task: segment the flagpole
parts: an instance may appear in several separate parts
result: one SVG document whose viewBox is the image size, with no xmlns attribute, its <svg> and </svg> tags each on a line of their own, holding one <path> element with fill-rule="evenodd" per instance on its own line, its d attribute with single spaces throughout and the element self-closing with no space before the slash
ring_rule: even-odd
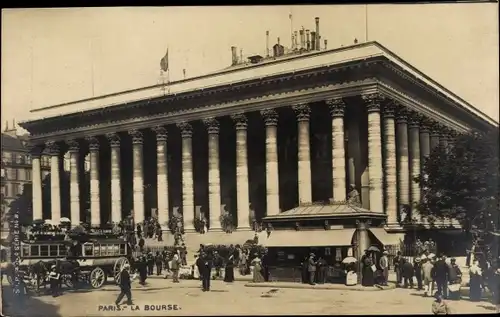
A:
<svg viewBox="0 0 500 317">
<path fill-rule="evenodd" d="M 365 4 L 365 42 L 368 42 L 368 6 L 369 5 Z"/>
<path fill-rule="evenodd" d="M 169 95 L 170 91 L 170 73 L 169 52 L 169 46 L 167 46 L 167 63 L 168 67 L 166 72 L 167 80 L 167 84 L 166 91 Z"/>
<path fill-rule="evenodd" d="M 34 39 L 32 35 L 31 39 L 30 52 L 31 65 L 30 73 L 30 109 L 33 109 L 33 71 L 34 69 L 33 44 Z"/>
<path fill-rule="evenodd" d="M 291 44 L 290 48 L 293 49 L 294 47 L 294 37 L 293 33 L 294 35 L 293 28 L 293 21 L 292 6 L 290 9 L 289 19 L 290 17 L 290 23 L 291 39 Z"/>
<path fill-rule="evenodd" d="M 93 51 L 92 38 L 90 38 L 90 49 L 91 67 L 91 79 L 92 93 L 92 97 L 96 96 L 95 95 L 94 86 L 94 68 Z"/>
</svg>

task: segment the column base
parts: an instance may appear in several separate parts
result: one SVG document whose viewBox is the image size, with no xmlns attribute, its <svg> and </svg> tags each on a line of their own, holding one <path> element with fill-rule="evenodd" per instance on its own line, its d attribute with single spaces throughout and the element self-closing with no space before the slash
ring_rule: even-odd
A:
<svg viewBox="0 0 500 317">
<path fill-rule="evenodd" d="M 215 227 L 213 228 L 209 228 L 207 232 L 209 233 L 210 232 L 223 232 L 222 228 L 220 227 Z"/>
<path fill-rule="evenodd" d="M 403 232 L 404 230 L 402 226 L 398 223 L 389 223 L 385 225 L 384 228 L 387 232 Z"/>
<path fill-rule="evenodd" d="M 239 227 L 234 230 L 237 231 L 242 232 L 249 231 L 253 231 L 253 229 L 249 226 L 247 227 Z"/>
<path fill-rule="evenodd" d="M 184 232 L 187 233 L 197 233 L 196 229 L 194 227 L 192 228 L 184 228 Z"/>
</svg>

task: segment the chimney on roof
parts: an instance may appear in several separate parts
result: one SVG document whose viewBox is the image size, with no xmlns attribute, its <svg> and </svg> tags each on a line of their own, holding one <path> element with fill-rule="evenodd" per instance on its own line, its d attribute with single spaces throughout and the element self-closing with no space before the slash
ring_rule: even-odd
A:
<svg viewBox="0 0 500 317">
<path fill-rule="evenodd" d="M 311 43 L 311 50 L 315 50 L 316 46 L 316 36 L 314 31 L 311 31 L 310 35 Z"/>
<path fill-rule="evenodd" d="M 305 38 L 304 29 L 303 26 L 301 30 L 299 30 L 300 36 L 300 50 L 305 49 Z"/>
<path fill-rule="evenodd" d="M 238 63 L 237 48 L 238 47 L 233 46 L 231 47 L 232 55 L 232 64 L 230 65 L 236 65 Z"/>
<path fill-rule="evenodd" d="M 311 49 L 310 32 L 307 28 L 306 33 L 306 49 L 309 50 Z"/>
<path fill-rule="evenodd" d="M 266 57 L 269 57 L 269 31 L 266 31 Z"/>
<path fill-rule="evenodd" d="M 243 62 L 243 52 L 242 54 L 243 49 L 240 49 L 240 61 Z"/>
<path fill-rule="evenodd" d="M 294 49 L 298 49 L 298 31 L 294 31 Z"/>
<path fill-rule="evenodd" d="M 324 49 L 327 50 L 327 39 L 325 39 L 324 42 Z"/>
<path fill-rule="evenodd" d="M 315 18 L 316 28 L 316 47 L 315 49 L 319 51 L 320 49 L 320 38 L 319 21 L 319 17 L 317 17 Z"/>
<path fill-rule="evenodd" d="M 8 126 L 8 120 L 6 120 L 6 124 L 5 131 L 8 131 L 9 127 Z"/>
</svg>

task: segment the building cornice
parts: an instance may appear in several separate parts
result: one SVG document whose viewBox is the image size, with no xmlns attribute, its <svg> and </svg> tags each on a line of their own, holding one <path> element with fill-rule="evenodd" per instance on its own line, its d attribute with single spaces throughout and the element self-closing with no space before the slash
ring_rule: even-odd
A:
<svg viewBox="0 0 500 317">
<path fill-rule="evenodd" d="M 202 120 L 211 117 L 221 117 L 230 115 L 239 112 L 250 112 L 263 110 L 269 108 L 277 108 L 303 102 L 308 103 L 325 100 L 333 98 L 346 97 L 359 95 L 363 93 L 376 92 L 377 88 L 377 81 L 371 79 L 367 79 L 363 81 L 356 81 L 340 84 L 334 84 L 319 86 L 307 89 L 301 89 L 272 94 L 251 98 L 242 99 L 234 101 L 208 105 L 155 115 L 149 115 L 142 117 L 137 117 L 117 122 L 104 122 L 82 127 L 77 127 L 71 130 L 67 130 L 33 136 L 31 139 L 33 143 L 41 143 L 47 140 L 60 139 L 68 139 L 77 138 L 90 135 L 95 136 L 118 131 L 125 131 L 133 129 L 143 129 L 153 127 L 157 125 L 167 125 L 176 123 L 180 121 L 193 121 Z"/>
</svg>

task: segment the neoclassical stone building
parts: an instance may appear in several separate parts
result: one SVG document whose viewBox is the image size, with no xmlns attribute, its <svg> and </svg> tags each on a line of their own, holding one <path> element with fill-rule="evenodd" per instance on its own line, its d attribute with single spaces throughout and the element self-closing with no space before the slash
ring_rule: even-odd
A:
<svg viewBox="0 0 500 317">
<path fill-rule="evenodd" d="M 224 208 L 236 217 L 237 231 L 249 229 L 253 218 L 264 219 L 279 227 L 280 215 L 296 224 L 302 219 L 328 221 L 338 227 L 357 220 L 358 229 L 368 222 L 374 227 L 401 232 L 400 209 L 421 199 L 421 187 L 411 179 L 420 174 L 422 160 L 437 146 L 447 146 L 456 134 L 475 129 L 482 130 L 496 124 L 493 120 L 413 67 L 376 41 L 345 47 L 266 59 L 254 64 L 233 67 L 203 76 L 172 82 L 166 94 L 157 85 L 33 110 L 33 117 L 20 125 L 30 132 L 32 145 L 34 217 L 58 219 L 65 215 L 76 225 L 82 220 L 82 201 L 90 200 L 91 224 L 118 221 L 131 212 L 136 222 L 144 221 L 155 207 L 163 225 L 175 209 L 183 213 L 186 231 L 193 230 L 193 218 L 203 212 L 209 221 L 211 232 L 221 228 L 219 218 Z M 51 154 L 51 211 L 42 211 L 41 180 L 39 155 L 44 149 Z M 60 159 L 67 151 L 71 155 L 70 210 L 61 210 Z M 82 161 L 88 154 L 90 158 L 90 194 L 82 193 Z M 347 203 L 347 195 L 358 192 L 360 205 Z M 418 222 L 426 222 L 413 210 L 412 217 Z"/>
</svg>

